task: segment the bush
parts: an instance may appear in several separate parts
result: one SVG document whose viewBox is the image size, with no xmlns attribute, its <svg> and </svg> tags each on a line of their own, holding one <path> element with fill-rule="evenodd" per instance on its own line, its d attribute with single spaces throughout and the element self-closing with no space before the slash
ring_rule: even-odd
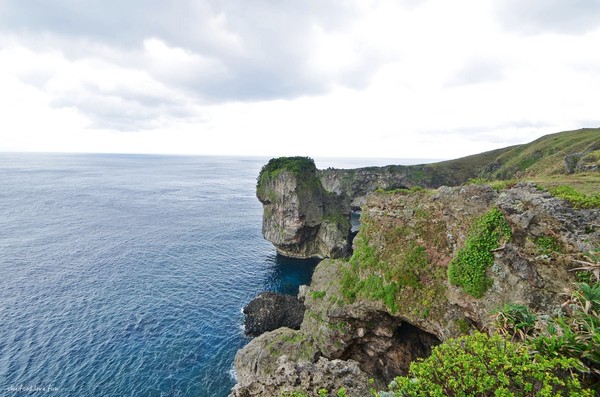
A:
<svg viewBox="0 0 600 397">
<path fill-rule="evenodd" d="M 538 254 L 543 255 L 550 255 L 554 253 L 560 253 L 561 249 L 560 245 L 556 239 L 552 236 L 542 235 L 535 239 L 535 243 L 537 250 Z"/>
<path fill-rule="evenodd" d="M 575 359 L 560 357 L 550 357 L 540 354 L 532 354 L 525 345 L 511 342 L 498 335 L 490 337 L 485 334 L 477 333 L 472 335 L 450 340 L 434 348 L 430 357 L 411 364 L 408 376 L 396 378 L 390 385 L 390 390 L 397 396 L 562 396 L 593 396 L 593 392 L 582 388 L 578 379 L 570 374 L 577 364 Z"/>
</svg>

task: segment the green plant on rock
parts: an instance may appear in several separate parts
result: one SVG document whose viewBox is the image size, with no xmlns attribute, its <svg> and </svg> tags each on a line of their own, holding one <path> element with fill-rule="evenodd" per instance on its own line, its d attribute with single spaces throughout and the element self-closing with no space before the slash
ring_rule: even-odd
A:
<svg viewBox="0 0 600 397">
<path fill-rule="evenodd" d="M 511 396 L 593 396 L 593 392 L 582 387 L 577 377 L 571 374 L 577 364 L 575 359 L 563 357 L 549 357 L 545 355 L 532 353 L 525 345 L 508 341 L 499 335 L 491 336 L 479 333 L 450 340 L 434 348 L 430 357 L 411 363 L 408 375 L 396 378 L 390 385 L 390 390 L 396 396 Z"/>
<path fill-rule="evenodd" d="M 286 170 L 298 175 L 309 172 L 313 172 L 317 170 L 313 159 L 309 157 L 297 156 L 292 157 L 279 157 L 270 159 L 268 163 L 262 167 L 259 176 L 259 181 L 261 176 L 271 176 L 275 175 L 279 172 Z"/>
<path fill-rule="evenodd" d="M 483 178 L 477 177 L 479 178 L 472 178 L 468 180 L 467 184 L 480 185 L 487 185 L 496 191 L 508 189 L 516 185 L 517 181 L 516 179 L 500 180 L 490 180 Z"/>
<path fill-rule="evenodd" d="M 581 365 L 580 370 L 590 374 L 596 381 L 600 381 L 600 283 L 591 284 L 581 283 L 578 290 L 572 294 L 569 307 L 572 313 L 551 319 L 542 325 L 542 331 L 530 340 L 532 344 L 536 349 L 549 355 L 559 355 L 571 357 L 580 361 Z"/>
<path fill-rule="evenodd" d="M 318 390 L 317 394 L 308 394 L 302 391 L 283 392 L 280 397 L 327 397 L 331 395 L 327 389 L 322 388 Z M 347 389 L 341 386 L 335 393 L 335 397 L 347 397 Z"/>
<path fill-rule="evenodd" d="M 592 385 L 597 390 L 600 386 L 600 284 L 580 283 L 565 305 L 566 313 L 556 317 L 536 316 L 524 305 L 508 304 L 498 311 L 495 324 L 501 334 L 511 338 L 523 340 L 534 350 L 546 356 L 555 358 L 566 357 L 574 360 L 576 364 L 573 368 L 577 370 L 586 384 Z"/>
<path fill-rule="evenodd" d="M 541 235 L 534 240 L 537 249 L 537 253 L 541 255 L 550 255 L 554 253 L 561 253 L 561 248 L 558 242 L 554 237 L 546 235 Z"/>
<path fill-rule="evenodd" d="M 486 274 L 487 268 L 493 263 L 494 257 L 492 250 L 498 248 L 501 243 L 510 239 L 512 234 L 511 228 L 505 218 L 503 213 L 498 209 L 494 208 L 480 218 L 476 220 L 471 230 L 463 248 L 459 250 L 457 254 L 448 266 L 448 274 L 450 283 L 454 285 L 459 286 L 467 293 L 477 298 L 481 297 L 491 285 L 492 281 Z"/>
<path fill-rule="evenodd" d="M 527 336 L 532 334 L 536 325 L 537 317 L 529 308 L 530 307 L 521 304 L 507 303 L 495 313 L 494 320 L 496 329 L 504 336 L 509 336 L 515 339 L 525 340 Z"/>
</svg>

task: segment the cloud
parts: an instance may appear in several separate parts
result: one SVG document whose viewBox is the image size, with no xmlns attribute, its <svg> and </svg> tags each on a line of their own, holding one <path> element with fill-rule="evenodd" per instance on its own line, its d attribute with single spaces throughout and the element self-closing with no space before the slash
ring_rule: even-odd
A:
<svg viewBox="0 0 600 397">
<path fill-rule="evenodd" d="M 314 0 L 287 2 L 268 0 L 132 1 L 23 0 L 0 2 L 0 105 L 11 114 L 0 119 L 1 148 L 62 150 L 281 155 L 285 154 L 441 158 L 455 157 L 510 144 L 525 142 L 544 134 L 597 123 L 596 95 L 600 87 L 600 53 L 592 50 L 600 40 L 595 3 L 574 1 L 572 9 L 557 1 L 433 0 Z"/>
<path fill-rule="evenodd" d="M 464 63 L 460 69 L 455 74 L 448 83 L 450 86 L 455 85 L 463 85 L 478 84 L 498 81 L 503 79 L 505 75 L 503 62 L 499 60 L 494 60 L 483 59 L 479 60 L 470 60 Z"/>
<path fill-rule="evenodd" d="M 168 82 L 178 80 L 199 97 L 212 101 L 247 100 L 263 100 L 321 94 L 328 91 L 333 83 L 356 86 L 362 80 L 355 77 L 368 73 L 369 64 L 365 59 L 348 59 L 341 76 L 319 70 L 319 65 L 311 62 L 313 49 L 317 47 L 322 36 L 344 31 L 360 11 L 350 3 L 331 0 L 299 2 L 245 1 L 180 1 L 167 4 L 161 1 L 134 0 L 126 2 L 113 0 L 78 2 L 63 0 L 49 0 L 42 3 L 24 0 L 17 2 L 3 2 L 0 6 L 0 30 L 7 32 L 18 32 L 34 42 L 43 37 L 46 44 L 59 43 L 67 58 L 76 59 L 95 57 L 100 46 L 108 46 L 118 53 L 162 52 L 162 66 L 158 67 L 158 58 L 154 58 L 156 77 Z M 356 57 L 360 58 L 363 54 L 356 52 Z M 113 59 L 117 64 L 124 60 Z"/>
<path fill-rule="evenodd" d="M 596 0 L 572 0 L 568 1 L 560 0 L 504 0 L 497 2 L 497 7 L 499 19 L 505 28 L 526 34 L 542 34 L 546 33 L 579 34 L 598 29 L 600 18 L 600 3 Z"/>
</svg>

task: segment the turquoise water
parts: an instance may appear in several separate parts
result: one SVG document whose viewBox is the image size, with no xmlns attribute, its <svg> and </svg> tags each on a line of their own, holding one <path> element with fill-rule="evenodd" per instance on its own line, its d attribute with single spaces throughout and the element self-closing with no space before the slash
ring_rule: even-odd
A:
<svg viewBox="0 0 600 397">
<path fill-rule="evenodd" d="M 181 157 L 114 155 L 68 155 L 0 154 L 0 395 L 107 396 L 226 396 L 234 383 L 231 371 L 234 353 L 249 341 L 243 334 L 241 308 L 261 291 L 272 290 L 295 294 L 299 284 L 308 284 L 315 262 L 293 261 L 278 257 L 260 233 L 262 209 L 254 194 L 256 176 L 267 159 L 253 158 Z"/>
</svg>

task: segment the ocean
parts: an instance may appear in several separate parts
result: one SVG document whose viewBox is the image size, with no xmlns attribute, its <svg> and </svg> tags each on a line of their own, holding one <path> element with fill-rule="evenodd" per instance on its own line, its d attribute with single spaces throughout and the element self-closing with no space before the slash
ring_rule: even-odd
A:
<svg viewBox="0 0 600 397">
<path fill-rule="evenodd" d="M 13 396 L 227 396 L 235 381 L 232 364 L 236 351 L 250 341 L 244 336 L 242 307 L 265 289 L 296 295 L 299 285 L 309 283 L 316 261 L 282 259 L 261 235 L 262 208 L 255 196 L 256 177 L 268 158 L 206 157 L 138 155 L 20 154 L 0 153 L 0 395 Z M 336 166 L 335 160 L 328 160 L 319 166 Z M 370 165 L 347 160 L 342 165 Z"/>
</svg>

